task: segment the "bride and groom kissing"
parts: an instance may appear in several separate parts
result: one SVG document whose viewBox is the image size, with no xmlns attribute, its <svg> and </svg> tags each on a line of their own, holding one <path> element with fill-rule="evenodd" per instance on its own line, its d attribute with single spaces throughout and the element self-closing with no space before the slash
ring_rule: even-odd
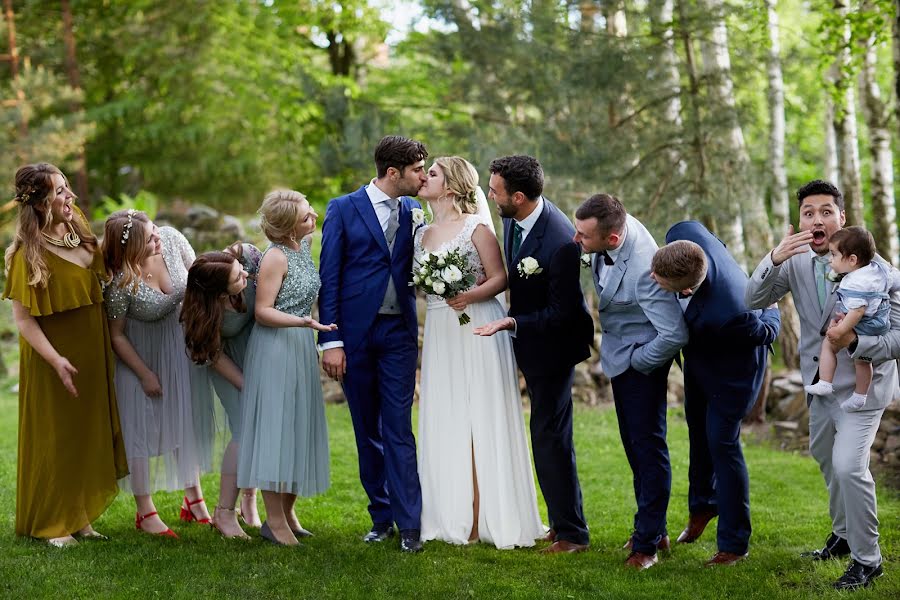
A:
<svg viewBox="0 0 900 600">
<path fill-rule="evenodd" d="M 564 214 L 542 196 L 544 174 L 536 158 L 512 155 L 493 160 L 488 193 L 503 218 L 505 266 L 475 167 L 459 157 L 438 158 L 426 168 L 427 151 L 419 141 L 388 135 L 375 148 L 376 178 L 358 190 L 329 201 L 322 229 L 320 321 L 339 325 L 336 331 L 319 333 L 325 373 L 342 383 L 353 423 L 358 452 L 360 480 L 368 497 L 372 526 L 364 542 L 384 542 L 399 529 L 401 551 L 417 553 L 428 539 L 463 544 L 480 541 L 502 548 L 532 546 L 542 538 L 552 543 L 543 552 L 578 552 L 589 546 L 573 444 L 571 390 L 575 365 L 588 357 L 594 329 L 580 287 L 580 248 L 573 242 L 574 228 Z M 475 286 L 449 299 L 428 295 L 421 371 L 418 460 L 411 416 L 418 354 L 415 291 L 409 284 L 414 263 L 427 252 L 458 250 L 478 276 Z M 516 363 L 524 374 L 531 405 L 530 427 L 535 469 L 548 510 L 549 533 L 540 520 L 520 400 Z M 428 202 L 434 218 L 429 225 L 413 218 L 413 210 L 421 208 L 411 195 Z M 511 291 L 509 311 L 500 304 L 507 285 Z M 465 310 L 472 323 L 460 326 L 456 312 Z"/>
</svg>

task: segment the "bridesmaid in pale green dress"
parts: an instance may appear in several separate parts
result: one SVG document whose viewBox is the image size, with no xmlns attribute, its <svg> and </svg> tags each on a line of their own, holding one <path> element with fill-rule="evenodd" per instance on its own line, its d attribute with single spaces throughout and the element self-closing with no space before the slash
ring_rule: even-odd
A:
<svg viewBox="0 0 900 600">
<path fill-rule="evenodd" d="M 234 509 L 238 498 L 237 465 L 241 418 L 240 392 L 243 386 L 243 372 L 245 353 L 254 322 L 256 278 L 262 254 L 255 246 L 238 242 L 221 252 L 209 252 L 199 256 L 189 270 L 185 297 L 181 317 L 184 326 L 186 347 L 191 358 L 196 364 L 192 372 L 195 424 L 201 444 L 201 456 L 207 467 L 212 461 L 214 434 L 214 413 L 213 390 L 224 408 L 231 436 L 222 459 L 219 503 L 214 510 L 213 524 L 226 537 L 248 538 L 237 521 L 238 513 L 249 526 L 261 527 L 256 506 L 256 489 L 243 489 L 240 514 Z"/>
<path fill-rule="evenodd" d="M 294 504 L 298 495 L 309 496 L 324 492 L 329 484 L 328 441 L 314 330 L 333 331 L 337 325 L 322 325 L 309 316 L 320 286 L 319 274 L 311 258 L 309 236 L 315 229 L 316 215 L 303 195 L 295 191 L 279 190 L 268 194 L 259 210 L 263 231 L 271 242 L 262 259 L 258 279 L 255 313 L 256 323 L 250 337 L 245 363 L 245 381 L 241 398 L 243 412 L 238 470 L 238 486 L 261 488 L 267 515 L 259 533 L 275 544 L 296 545 L 300 526 L 294 513 Z"/>
</svg>

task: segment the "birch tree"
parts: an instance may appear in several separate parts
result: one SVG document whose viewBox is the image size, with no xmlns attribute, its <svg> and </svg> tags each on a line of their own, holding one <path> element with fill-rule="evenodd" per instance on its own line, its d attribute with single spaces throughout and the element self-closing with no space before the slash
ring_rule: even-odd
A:
<svg viewBox="0 0 900 600">
<path fill-rule="evenodd" d="M 770 121 L 769 134 L 769 153 L 768 158 L 771 192 L 772 217 L 778 231 L 785 231 L 790 220 L 789 199 L 785 161 L 785 127 L 784 88 L 780 52 L 780 29 L 776 4 L 778 0 L 765 0 L 767 16 L 767 27 L 769 42 L 767 54 L 768 104 Z"/>
<path fill-rule="evenodd" d="M 877 34 L 873 31 L 865 41 L 865 50 L 860 78 L 862 106 L 866 124 L 869 134 L 871 161 L 871 185 L 872 231 L 879 253 L 894 265 L 898 265 L 898 232 L 894 191 L 893 156 L 891 145 L 891 133 L 889 129 L 890 108 L 882 98 L 876 75 L 877 63 Z M 863 3 L 864 10 L 870 10 L 874 8 L 870 0 Z"/>
</svg>

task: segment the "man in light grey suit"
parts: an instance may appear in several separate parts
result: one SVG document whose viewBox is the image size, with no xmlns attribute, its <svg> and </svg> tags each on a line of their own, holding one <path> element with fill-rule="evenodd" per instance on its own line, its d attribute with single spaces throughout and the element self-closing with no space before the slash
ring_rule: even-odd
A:
<svg viewBox="0 0 900 600">
<path fill-rule="evenodd" d="M 857 336 L 852 332 L 835 343 L 849 352 L 839 352 L 833 394 L 828 396 L 808 396 L 809 410 L 810 450 L 820 467 L 828 489 L 832 531 L 823 549 L 807 553 L 817 560 L 851 556 L 846 573 L 833 584 L 837 589 L 853 589 L 867 586 L 883 572 L 878 539 L 878 523 L 874 480 L 869 471 L 870 450 L 885 407 L 894 399 L 898 383 L 897 364 L 893 359 L 900 357 L 900 288 L 896 283 L 891 292 L 891 330 L 884 336 Z M 833 318 L 836 299 L 835 286 L 826 277 L 830 236 L 845 224 L 844 204 L 841 192 L 832 184 L 817 180 L 804 185 L 797 193 L 800 209 L 799 233 L 794 233 L 792 227 L 785 238 L 762 261 L 752 275 L 747 290 L 747 302 L 751 309 L 769 306 L 791 291 L 801 323 L 800 343 L 801 369 L 804 383 L 809 384 L 818 380 L 818 359 L 822 341 Z M 839 407 L 851 394 L 856 386 L 853 359 L 872 361 L 875 369 L 866 404 L 858 411 L 846 412 Z"/>
<path fill-rule="evenodd" d="M 599 300 L 599 317 L 602 327 L 601 364 L 604 371 L 611 379 L 619 428 L 626 456 L 633 473 L 634 492 L 637 503 L 632 535 L 625 547 L 632 551 L 625 564 L 641 570 L 657 563 L 657 549 L 666 549 L 670 546 L 666 528 L 666 515 L 671 489 L 671 471 L 666 440 L 666 409 L 668 372 L 674 356 L 687 341 L 688 335 L 681 308 L 675 296 L 659 287 L 650 277 L 650 264 L 658 246 L 646 228 L 626 211 L 619 199 L 606 194 L 596 194 L 583 203 L 575 213 L 576 240 L 585 252 L 593 252 L 592 273 Z"/>
</svg>

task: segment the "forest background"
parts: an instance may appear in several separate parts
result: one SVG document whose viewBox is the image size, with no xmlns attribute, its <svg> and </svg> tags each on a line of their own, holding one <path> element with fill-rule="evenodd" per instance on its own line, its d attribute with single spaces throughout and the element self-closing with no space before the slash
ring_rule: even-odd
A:
<svg viewBox="0 0 900 600">
<path fill-rule="evenodd" d="M 893 147 L 900 134 L 898 0 L 644 0 L 640 1 L 376 0 L 208 1 L 158 0 L 3 0 L 0 46 L 0 173 L 8 174 L 2 188 L 12 197 L 12 176 L 18 165 L 39 160 L 57 163 L 69 175 L 83 207 L 102 212 L 139 200 L 162 206 L 179 199 L 239 214 L 252 213 L 268 189 L 285 185 L 303 191 L 321 211 L 330 197 L 355 189 L 373 176 L 371 149 L 388 132 L 422 139 L 433 156 L 458 154 L 471 160 L 486 183 L 488 161 L 501 154 L 526 153 L 539 157 L 547 174 L 546 195 L 569 211 L 594 192 L 612 192 L 662 240 L 668 226 L 687 217 L 703 221 L 724 241 L 741 264 L 751 269 L 797 219 L 793 190 L 812 178 L 836 181 L 846 195 L 848 223 L 869 226 L 885 259 L 899 262 Z M 787 319 L 784 361 L 795 363 L 796 320 Z"/>
</svg>

